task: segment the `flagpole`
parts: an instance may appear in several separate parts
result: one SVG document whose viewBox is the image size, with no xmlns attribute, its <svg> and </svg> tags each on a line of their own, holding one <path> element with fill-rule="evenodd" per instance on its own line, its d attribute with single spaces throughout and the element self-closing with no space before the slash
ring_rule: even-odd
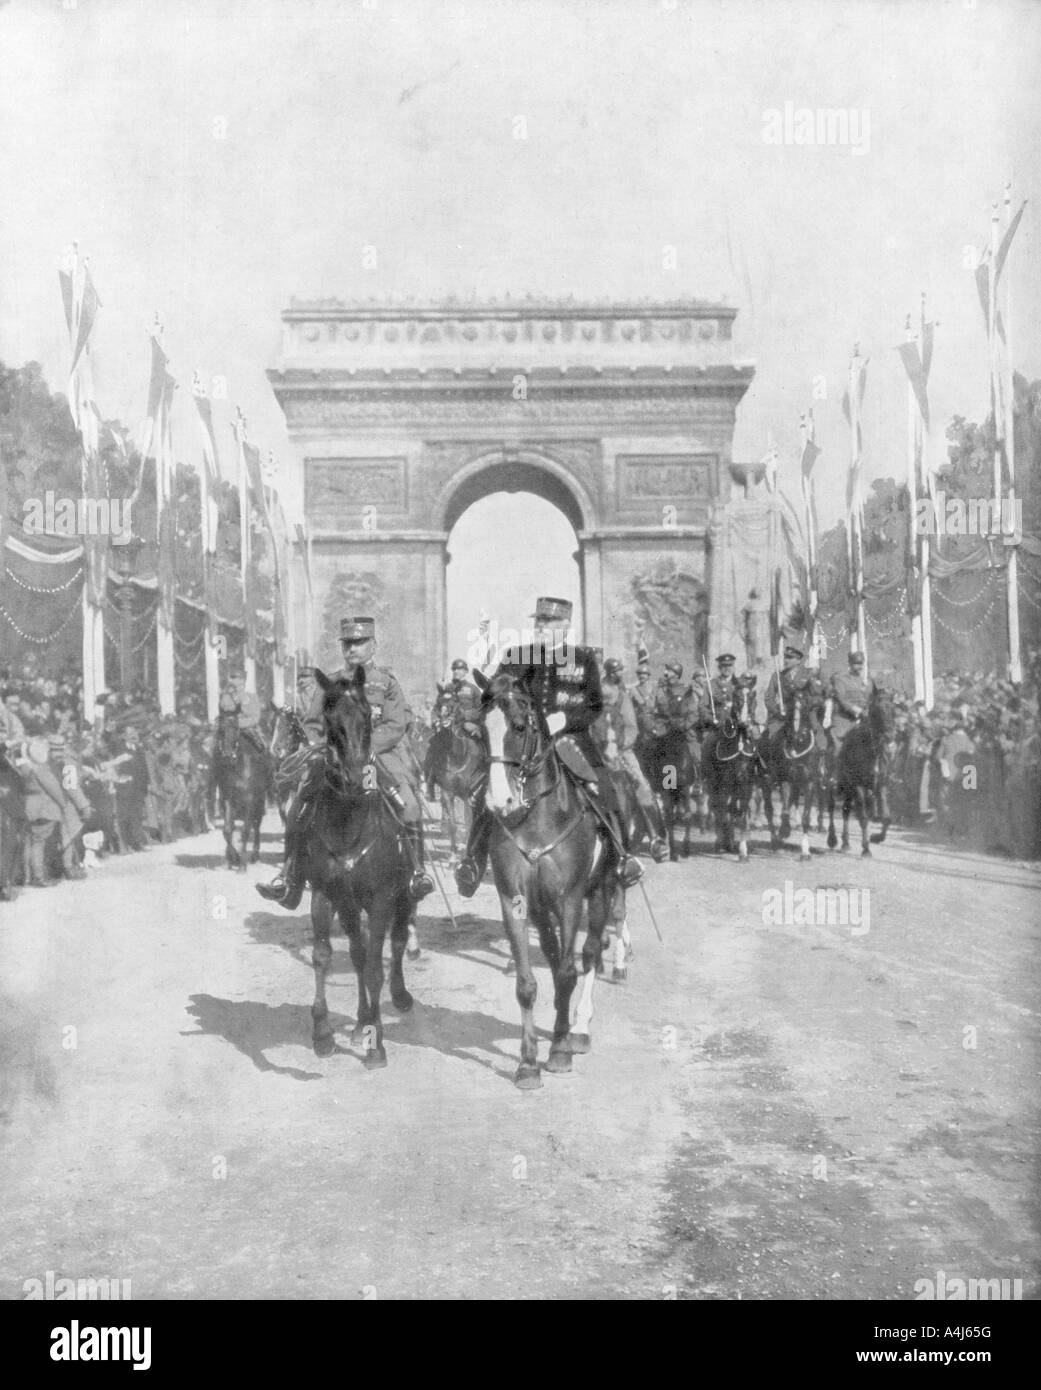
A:
<svg viewBox="0 0 1041 1390">
<path fill-rule="evenodd" d="M 174 714 L 176 710 L 174 644 L 175 601 L 174 466 L 170 415 L 173 401 L 172 378 L 167 377 L 164 383 L 163 401 L 156 453 L 156 509 L 157 577 L 156 642 L 158 699 L 161 715 Z"/>
<path fill-rule="evenodd" d="M 918 454 L 917 448 L 919 413 L 913 386 L 909 377 L 907 389 L 907 483 L 909 499 L 909 545 L 912 564 L 918 571 L 919 579 L 918 601 L 911 620 L 914 677 L 914 697 L 916 702 L 925 701 L 925 687 L 922 608 L 922 545 L 917 526 L 917 488 Z M 917 341 L 910 313 L 905 322 L 905 342 L 912 343 Z"/>
<path fill-rule="evenodd" d="M 215 476 L 219 477 L 219 464 L 215 452 L 215 438 L 212 432 L 212 421 L 207 400 L 207 417 L 202 416 L 202 400 L 205 395 L 199 373 L 194 373 L 193 390 L 199 414 L 200 436 L 203 452 L 202 465 L 199 471 L 203 548 L 203 594 L 206 614 L 204 645 L 204 670 L 207 717 L 209 723 L 214 723 L 218 717 L 220 688 L 218 639 L 213 574 L 213 561 L 217 546 L 217 506 L 219 499 L 213 495 L 210 482 L 210 463 L 207 458 L 207 452 L 213 454 L 212 466 Z"/>
<path fill-rule="evenodd" d="M 849 393 L 851 436 L 851 470 L 855 480 L 850 519 L 849 542 L 851 553 L 855 614 L 855 647 L 851 639 L 851 649 L 865 655 L 865 674 L 867 659 L 866 628 L 863 583 L 863 550 L 860 473 L 859 374 L 860 357 L 859 344 L 855 344 L 850 363 Z"/>
<path fill-rule="evenodd" d="M 923 699 L 927 710 L 931 710 L 934 704 L 930 558 L 931 547 L 928 531 L 921 537 L 920 558 L 920 633 L 923 676 Z M 921 460 L 923 481 L 931 499 L 933 491 L 932 472 L 929 456 L 929 427 L 925 416 L 920 409 L 917 416 L 916 429 L 920 432 L 918 436 L 918 453 Z M 926 345 L 925 295 L 923 290 L 921 297 L 920 330 L 918 335 L 919 355 L 923 365 L 923 377 L 927 376 L 925 367 Z M 927 379 L 922 388 L 927 391 Z"/>
<path fill-rule="evenodd" d="M 1007 249 L 1004 270 L 1006 288 L 1005 337 L 1005 370 L 1006 392 L 1005 449 L 1009 479 L 1009 508 L 1010 528 L 1016 534 L 1015 469 L 1015 447 L 1014 368 L 1012 346 L 1012 303 L 1011 242 Z M 1018 575 L 1018 534 L 1014 543 L 1006 546 L 1007 559 L 1006 578 L 1009 649 L 1009 679 L 1017 683 L 1022 682 L 1022 669 L 1020 643 Z M 1010 181 L 1005 188 L 1005 226 L 1007 234 L 1012 222 L 1012 186 Z M 1000 525 L 1002 515 L 1000 506 L 997 514 Z"/>
<path fill-rule="evenodd" d="M 805 462 L 807 447 L 815 441 L 815 429 L 812 406 L 800 418 L 800 433 L 802 441 L 802 451 L 801 479 L 806 521 L 808 573 L 808 619 L 810 655 L 810 663 L 819 667 L 822 659 L 819 642 L 818 613 L 817 538 L 815 534 L 812 473 L 807 476 Z"/>
<path fill-rule="evenodd" d="M 246 421 L 241 409 L 237 407 L 238 425 L 236 432 L 239 457 L 240 569 L 243 598 L 244 636 L 244 661 L 245 689 L 251 693 L 256 693 L 256 662 L 253 653 L 253 619 L 250 612 L 252 597 L 249 575 L 251 563 L 251 524 L 247 467 L 245 452 L 246 434 Z"/>
</svg>

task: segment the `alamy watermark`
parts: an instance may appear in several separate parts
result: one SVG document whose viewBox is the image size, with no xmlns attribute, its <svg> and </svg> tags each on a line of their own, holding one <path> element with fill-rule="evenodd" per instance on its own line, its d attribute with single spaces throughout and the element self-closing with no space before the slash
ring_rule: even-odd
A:
<svg viewBox="0 0 1041 1390">
<path fill-rule="evenodd" d="M 57 497 L 52 490 L 47 490 L 42 497 L 28 497 L 23 504 L 22 530 L 26 535 L 47 535 L 69 538 L 79 536 L 107 535 L 115 545 L 125 545 L 130 541 L 132 533 L 132 498 Z"/>
<path fill-rule="evenodd" d="M 937 1270 L 935 1279 L 927 1277 L 916 1280 L 914 1285 L 915 1301 L 927 1300 L 948 1301 L 1020 1301 L 1023 1295 L 1023 1281 L 1019 1278 L 994 1278 L 986 1279 L 949 1276 L 942 1270 Z"/>
<path fill-rule="evenodd" d="M 870 148 L 870 108 L 819 108 L 797 107 L 793 101 L 787 99 L 781 108 L 768 108 L 762 112 L 762 138 L 764 143 L 773 145 L 824 146 L 847 146 L 854 155 L 866 155 Z"/>
<path fill-rule="evenodd" d="M 786 879 L 783 889 L 766 889 L 762 896 L 762 922 L 769 926 L 788 926 L 795 925 L 848 927 L 852 936 L 863 936 L 870 930 L 870 888 L 795 887 L 792 881 Z"/>
<path fill-rule="evenodd" d="M 1003 538 L 1018 542 L 1023 535 L 1023 515 L 1022 500 L 1018 498 L 948 498 L 944 491 L 937 490 L 934 497 L 925 497 L 915 500 L 915 531 L 918 535 L 941 536 L 946 535 Z"/>
<path fill-rule="evenodd" d="M 499 626 L 497 620 L 491 619 L 467 631 L 467 657 L 471 666 L 487 667 L 508 659 L 512 663 L 523 665 L 550 665 L 567 666 L 574 660 L 576 651 L 572 627 L 557 627 L 516 629 Z"/>
<path fill-rule="evenodd" d="M 75 1300 L 82 1301 L 125 1301 L 131 1299 L 131 1278 L 73 1278 L 56 1275 L 54 1271 L 47 1270 L 43 1279 L 31 1278 L 23 1281 L 23 1292 L 26 1301 L 42 1300 L 51 1301 Z"/>
</svg>

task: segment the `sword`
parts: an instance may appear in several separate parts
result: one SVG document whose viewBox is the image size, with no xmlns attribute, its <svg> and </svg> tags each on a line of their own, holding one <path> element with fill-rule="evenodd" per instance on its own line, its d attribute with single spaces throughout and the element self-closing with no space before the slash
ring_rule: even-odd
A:
<svg viewBox="0 0 1041 1390">
<path fill-rule="evenodd" d="M 714 721 L 716 718 L 710 675 L 707 662 L 707 658 L 703 654 L 703 665 L 706 676 L 712 716 Z"/>
<path fill-rule="evenodd" d="M 639 881 L 639 886 L 642 890 L 645 902 L 656 934 L 660 943 L 664 946 L 664 941 L 645 886 L 642 877 Z"/>
</svg>

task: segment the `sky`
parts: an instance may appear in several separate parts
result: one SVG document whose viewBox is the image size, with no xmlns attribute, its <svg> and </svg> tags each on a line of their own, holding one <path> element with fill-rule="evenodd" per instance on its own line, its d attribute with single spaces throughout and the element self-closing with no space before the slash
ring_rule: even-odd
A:
<svg viewBox="0 0 1041 1390">
<path fill-rule="evenodd" d="M 148 371 L 147 333 L 158 310 L 180 395 L 174 433 L 192 454 L 188 395 L 193 371 L 228 380 L 228 403 L 217 406 L 231 463 L 230 408 L 244 409 L 254 440 L 281 460 L 290 510 L 298 495 L 291 446 L 264 372 L 280 351 L 280 311 L 292 297 L 572 295 L 578 299 L 704 297 L 736 306 L 734 356 L 756 361 L 757 377 L 739 409 L 734 456 L 756 460 L 773 444 L 781 455 L 781 486 L 795 488 L 799 417 L 817 380 L 818 488 L 825 523 L 839 516 L 849 450 L 840 401 L 852 343 L 870 359 L 863 420 L 867 477 L 904 471 L 907 387 L 894 348 L 923 291 L 938 326 L 930 396 L 937 419 L 984 414 L 987 389 L 984 327 L 965 247 L 983 245 L 1007 178 L 1028 204 L 1012 257 L 1017 367 L 1032 379 L 1041 376 L 1041 5 L 1019 0 L 804 0 L 460 0 L 10 0 L 0 8 L 0 359 L 13 364 L 36 358 L 59 389 L 66 355 L 56 270 L 62 247 L 74 240 L 89 260 L 103 306 L 93 342 L 101 411 L 136 427 L 143 417 Z M 766 113 L 785 106 L 856 111 L 863 146 L 768 143 Z M 362 248 L 376 247 L 377 266 L 365 268 Z"/>
</svg>

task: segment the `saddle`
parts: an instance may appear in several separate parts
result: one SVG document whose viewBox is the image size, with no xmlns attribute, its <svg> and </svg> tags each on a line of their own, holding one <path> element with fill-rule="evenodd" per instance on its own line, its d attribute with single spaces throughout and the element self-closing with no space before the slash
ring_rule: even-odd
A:
<svg viewBox="0 0 1041 1390">
<path fill-rule="evenodd" d="M 589 785 L 590 790 L 595 791 L 599 775 L 598 771 L 592 767 L 586 755 L 572 735 L 562 735 L 555 740 L 555 750 L 562 764 L 578 782 Z"/>
</svg>

